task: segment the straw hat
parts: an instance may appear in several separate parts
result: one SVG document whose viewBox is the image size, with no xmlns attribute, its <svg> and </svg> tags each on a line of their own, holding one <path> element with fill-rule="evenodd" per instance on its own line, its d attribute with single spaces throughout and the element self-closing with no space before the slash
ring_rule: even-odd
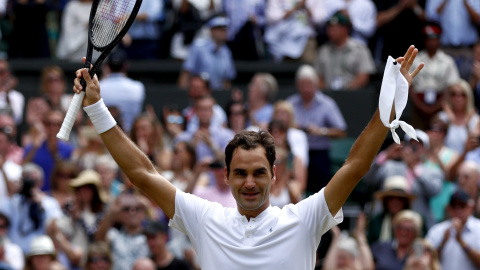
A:
<svg viewBox="0 0 480 270">
<path fill-rule="evenodd" d="M 83 186 L 91 184 L 95 186 L 99 195 L 100 199 L 103 203 L 107 203 L 108 201 L 108 196 L 103 187 L 101 182 L 101 178 L 100 176 L 96 171 L 92 170 L 84 170 L 79 174 L 77 178 L 72 179 L 69 185 L 73 188 L 77 188 Z"/>
<path fill-rule="evenodd" d="M 374 195 L 378 200 L 382 200 L 386 197 L 390 196 L 406 198 L 410 200 L 410 201 L 415 200 L 416 196 L 406 191 L 408 190 L 407 179 L 403 176 L 399 175 L 395 175 L 387 178 L 385 180 L 383 189 L 381 191 L 377 191 Z"/>
<path fill-rule="evenodd" d="M 34 238 L 33 238 L 30 244 L 30 250 L 27 254 L 27 257 L 29 257 L 37 255 L 49 255 L 56 256 L 56 250 L 54 244 L 52 240 L 49 236 L 43 235 L 41 235 Z"/>
</svg>

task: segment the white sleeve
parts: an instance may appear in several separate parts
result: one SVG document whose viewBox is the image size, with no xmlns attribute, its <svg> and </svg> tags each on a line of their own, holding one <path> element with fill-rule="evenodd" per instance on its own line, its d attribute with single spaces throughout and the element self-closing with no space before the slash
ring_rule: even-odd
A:
<svg viewBox="0 0 480 270">
<path fill-rule="evenodd" d="M 334 226 L 337 225 L 343 221 L 343 212 L 341 208 L 337 213 L 334 218 L 330 212 L 324 196 L 324 187 L 319 192 L 314 194 L 295 205 L 297 208 L 298 214 L 300 219 L 305 223 L 306 227 L 310 234 L 315 235 L 315 239 L 317 244 L 319 243 L 322 235 Z"/>
</svg>

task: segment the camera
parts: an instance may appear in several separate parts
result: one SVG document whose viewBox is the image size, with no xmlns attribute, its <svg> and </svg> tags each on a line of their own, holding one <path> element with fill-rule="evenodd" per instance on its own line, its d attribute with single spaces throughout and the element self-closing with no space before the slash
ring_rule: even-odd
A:
<svg viewBox="0 0 480 270">
<path fill-rule="evenodd" d="M 35 186 L 36 185 L 35 180 L 34 180 L 30 178 L 26 178 L 22 179 L 22 181 L 23 184 L 21 189 L 19 192 L 19 193 L 27 198 L 31 198 L 32 196 L 32 190 Z"/>
</svg>

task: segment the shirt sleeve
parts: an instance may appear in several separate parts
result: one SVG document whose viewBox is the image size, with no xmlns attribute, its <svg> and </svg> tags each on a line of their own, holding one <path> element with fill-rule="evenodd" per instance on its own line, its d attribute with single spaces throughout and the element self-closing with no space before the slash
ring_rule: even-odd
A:
<svg viewBox="0 0 480 270">
<path fill-rule="evenodd" d="M 329 104 L 330 110 L 329 108 L 330 113 L 327 114 L 327 122 L 329 126 L 330 127 L 339 128 L 337 129 L 346 130 L 347 126 L 344 118 L 342 114 L 337 105 L 333 99 L 331 99 L 329 103 L 331 104 Z"/>
<path fill-rule="evenodd" d="M 300 220 L 303 220 L 306 227 L 309 232 L 313 235 L 315 235 L 317 245 L 319 243 L 322 235 L 334 226 L 337 225 L 343 221 L 343 212 L 341 208 L 334 217 L 333 217 L 328 208 L 324 195 L 324 188 L 321 188 L 320 192 L 316 193 L 305 199 L 296 204 L 297 209 Z"/>
<path fill-rule="evenodd" d="M 191 73 L 198 73 L 198 68 L 196 67 L 200 66 L 196 64 L 199 50 L 198 48 L 199 47 L 194 44 L 192 44 L 192 46 L 190 48 L 189 54 L 183 63 L 182 68 L 184 68 L 182 69 Z"/>
</svg>

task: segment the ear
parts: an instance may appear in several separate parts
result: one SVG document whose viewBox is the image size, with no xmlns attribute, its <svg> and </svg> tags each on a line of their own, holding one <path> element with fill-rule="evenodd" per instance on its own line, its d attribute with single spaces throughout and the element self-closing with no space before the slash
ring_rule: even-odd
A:
<svg viewBox="0 0 480 270">
<path fill-rule="evenodd" d="M 273 168 L 272 183 L 272 184 L 276 182 L 276 167 L 274 164 Z"/>
<path fill-rule="evenodd" d="M 228 173 L 226 165 L 224 168 L 224 180 L 225 184 L 229 186 L 230 185 L 228 177 Z"/>
</svg>

